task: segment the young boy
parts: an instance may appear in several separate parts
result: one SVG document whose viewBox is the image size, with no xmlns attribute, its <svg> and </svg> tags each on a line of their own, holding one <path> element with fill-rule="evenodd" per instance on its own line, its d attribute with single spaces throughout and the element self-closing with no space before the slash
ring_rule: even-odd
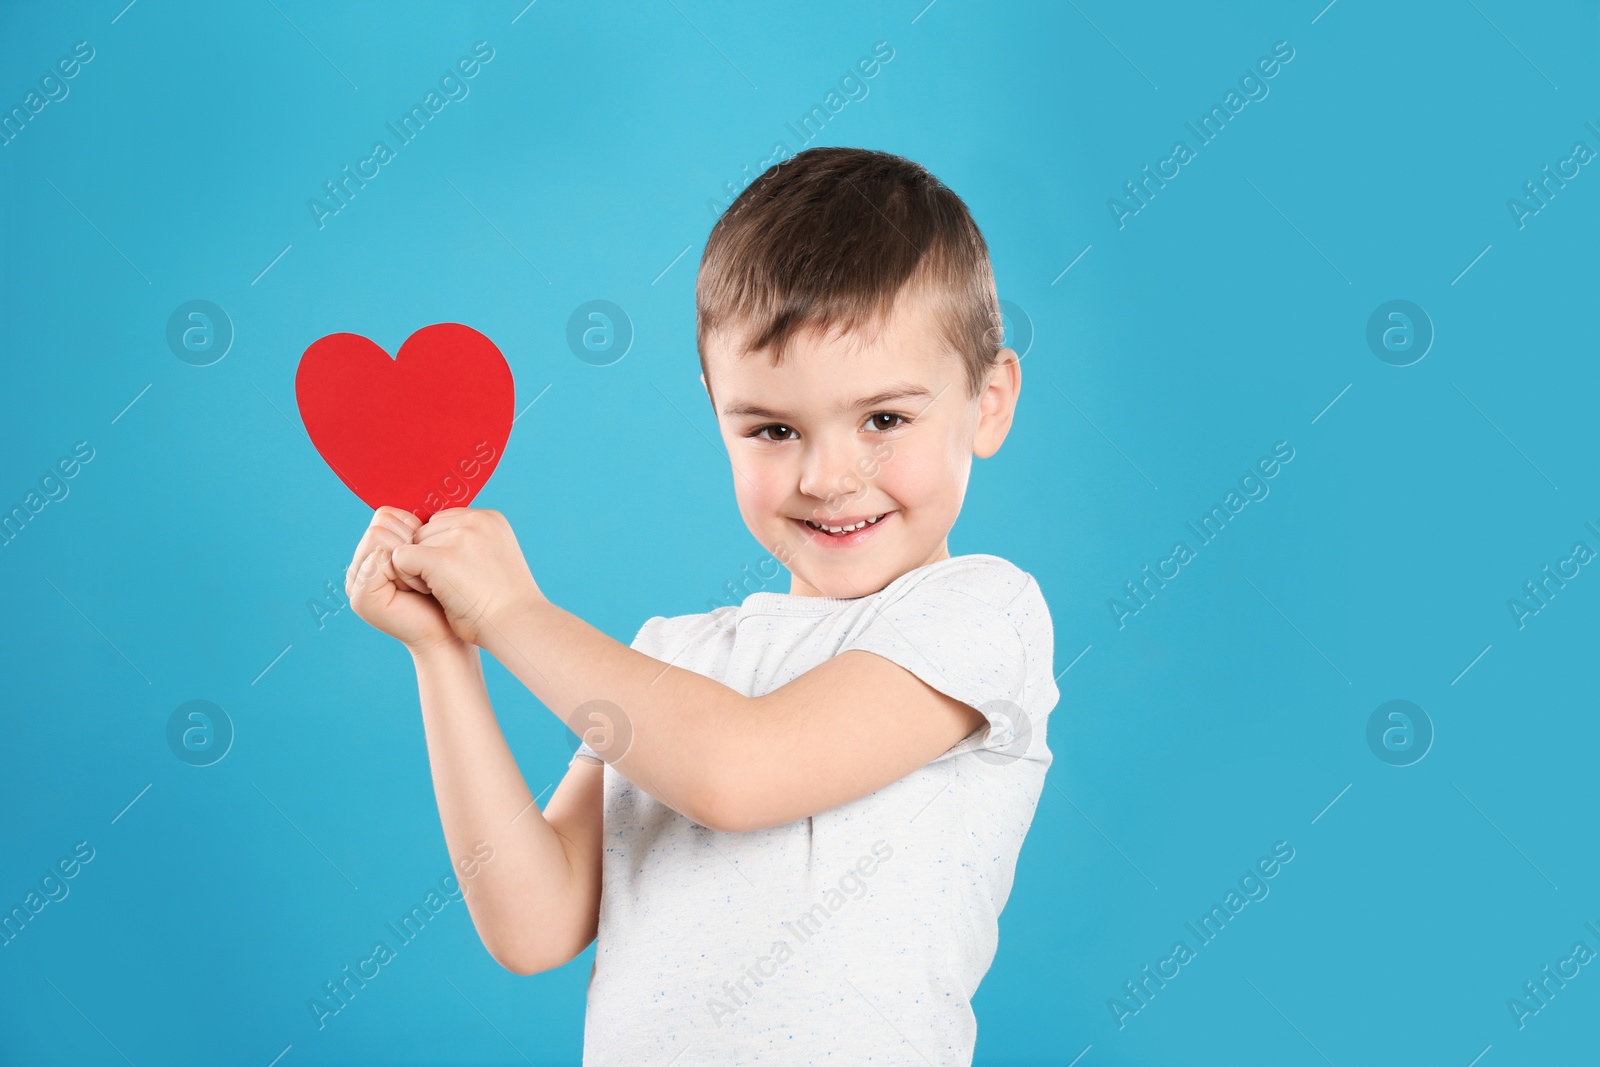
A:
<svg viewBox="0 0 1600 1067">
<path fill-rule="evenodd" d="M 1020 365 L 1003 338 L 987 246 L 961 200 L 916 163 L 878 151 L 815 147 L 769 169 L 740 195 L 713 227 L 696 280 L 702 380 L 733 467 L 735 497 L 745 525 L 791 573 L 790 592 L 761 591 L 705 614 L 649 618 L 628 648 L 543 597 L 503 516 L 487 509 L 445 509 L 423 524 L 404 510 L 379 508 L 347 575 L 354 610 L 412 651 L 440 817 L 452 856 L 478 856 L 466 901 L 482 942 L 497 961 L 519 975 L 554 969 L 599 938 L 588 990 L 584 1064 L 627 1065 L 770 1063 L 970 1064 L 978 1027 L 969 1003 L 997 948 L 998 921 L 1051 758 L 1045 720 L 1056 703 L 1051 619 L 1036 580 L 1001 557 L 947 551 L 974 457 L 993 456 L 1007 435 L 1020 389 Z M 545 809 L 539 811 L 501 734 L 484 688 L 477 648 L 487 649 L 584 740 Z"/>
</svg>

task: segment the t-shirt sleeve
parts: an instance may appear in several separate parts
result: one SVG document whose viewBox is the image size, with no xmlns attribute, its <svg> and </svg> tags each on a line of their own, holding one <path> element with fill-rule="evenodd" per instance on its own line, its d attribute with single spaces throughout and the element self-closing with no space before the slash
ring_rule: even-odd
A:
<svg viewBox="0 0 1600 1067">
<path fill-rule="evenodd" d="M 934 762 L 972 751 L 987 762 L 1004 763 L 1019 759 L 1050 762 L 1051 756 L 1045 742 L 1045 720 L 1060 696 L 1050 675 L 1054 634 L 1042 592 L 1032 576 L 999 557 L 983 557 L 942 567 L 885 601 L 842 646 L 840 651 L 865 650 L 895 662 L 937 690 L 980 711 L 988 722 Z"/>
<path fill-rule="evenodd" d="M 667 621 L 664 617 L 657 616 L 646 620 L 629 646 L 653 655 L 655 627 Z M 604 762 L 595 750 L 585 741 L 580 741 L 579 746 L 569 761 L 569 767 L 576 759 L 583 759 L 596 763 Z"/>
</svg>

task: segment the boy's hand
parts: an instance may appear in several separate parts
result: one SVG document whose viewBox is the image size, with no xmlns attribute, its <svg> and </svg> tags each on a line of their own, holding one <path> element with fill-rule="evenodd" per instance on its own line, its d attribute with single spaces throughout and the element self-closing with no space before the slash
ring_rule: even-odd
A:
<svg viewBox="0 0 1600 1067">
<path fill-rule="evenodd" d="M 346 576 L 346 594 L 357 615 L 376 628 L 402 641 L 412 653 L 440 645 L 461 645 L 439 603 L 423 587 L 400 576 L 391 559 L 393 549 L 410 543 L 422 522 L 413 514 L 399 508 L 384 506 L 375 511 L 371 524 L 357 546 Z"/>
<path fill-rule="evenodd" d="M 443 610 L 455 635 L 464 641 L 482 646 L 482 639 L 503 615 L 520 603 L 544 599 L 526 563 L 510 525 L 501 513 L 489 509 L 455 508 L 438 511 L 414 533 L 413 543 L 395 547 L 391 558 L 401 581 L 416 589 L 429 591 Z"/>
</svg>

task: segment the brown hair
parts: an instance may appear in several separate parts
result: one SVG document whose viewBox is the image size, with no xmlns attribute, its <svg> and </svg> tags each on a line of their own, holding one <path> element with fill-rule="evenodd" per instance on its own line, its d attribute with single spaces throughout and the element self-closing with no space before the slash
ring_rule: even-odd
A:
<svg viewBox="0 0 1600 1067">
<path fill-rule="evenodd" d="M 970 397 L 977 397 L 1003 343 L 1003 326 L 987 246 L 964 201 L 918 163 L 893 154 L 860 148 L 816 147 L 770 167 L 734 200 L 711 230 L 696 279 L 697 344 L 704 373 L 708 338 L 717 333 L 739 340 L 739 355 L 770 348 L 773 365 L 781 363 L 791 338 L 808 329 L 849 333 L 870 325 L 882 326 L 902 290 L 917 289 L 931 296 L 942 340 L 964 362 Z"/>
</svg>

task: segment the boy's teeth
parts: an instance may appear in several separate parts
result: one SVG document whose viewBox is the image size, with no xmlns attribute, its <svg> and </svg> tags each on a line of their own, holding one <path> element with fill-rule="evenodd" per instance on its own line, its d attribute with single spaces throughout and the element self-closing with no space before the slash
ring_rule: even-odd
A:
<svg viewBox="0 0 1600 1067">
<path fill-rule="evenodd" d="M 880 521 L 883 516 L 879 515 L 849 526 L 829 526 L 806 520 L 807 524 L 817 529 L 836 534 L 855 531 Z"/>
</svg>

